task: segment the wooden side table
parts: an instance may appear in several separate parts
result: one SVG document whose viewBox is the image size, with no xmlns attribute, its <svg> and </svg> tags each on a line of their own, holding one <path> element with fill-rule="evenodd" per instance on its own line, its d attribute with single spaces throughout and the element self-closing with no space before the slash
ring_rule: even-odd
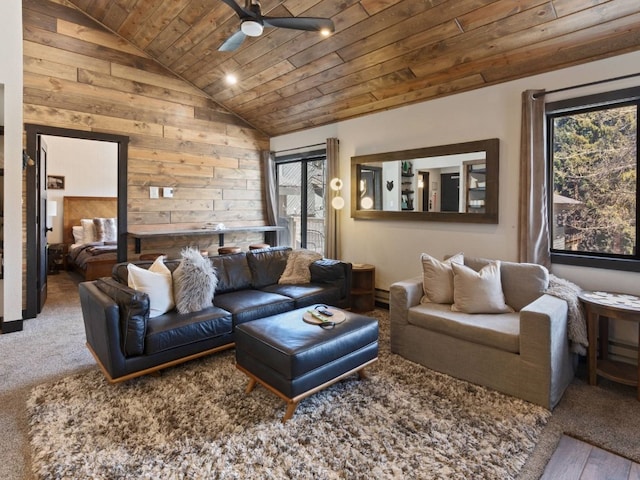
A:
<svg viewBox="0 0 640 480">
<path fill-rule="evenodd" d="M 640 401 L 640 355 L 637 366 L 622 362 L 612 360 L 608 358 L 608 326 L 610 318 L 634 322 L 640 324 L 640 297 L 606 292 L 585 292 L 580 293 L 579 297 L 585 308 L 587 318 L 588 336 L 589 345 L 588 350 L 588 362 L 589 384 L 596 385 L 598 375 L 620 383 L 637 387 L 637 397 Z M 640 332 L 639 334 L 639 353 L 640 351 Z M 598 339 L 599 332 L 599 348 L 597 348 Z"/>
<path fill-rule="evenodd" d="M 47 257 L 48 275 L 59 273 L 60 270 L 67 270 L 67 263 L 66 256 L 68 252 L 67 244 L 61 243 L 54 244 L 49 244 L 47 247 Z"/>
<path fill-rule="evenodd" d="M 356 264 L 352 265 L 351 309 L 355 312 L 365 312 L 374 310 L 375 306 L 375 266 L 368 264 Z"/>
</svg>

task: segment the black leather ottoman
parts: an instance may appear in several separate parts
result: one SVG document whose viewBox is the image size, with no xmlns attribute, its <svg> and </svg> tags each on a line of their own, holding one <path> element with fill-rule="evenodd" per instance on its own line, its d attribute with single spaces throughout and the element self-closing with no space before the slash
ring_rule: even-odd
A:
<svg viewBox="0 0 640 480">
<path fill-rule="evenodd" d="M 291 418 L 299 402 L 306 397 L 356 372 L 364 379 L 364 368 L 378 359 L 378 323 L 376 319 L 346 311 L 346 320 L 330 329 L 307 323 L 302 318 L 308 307 L 237 325 L 235 331 L 236 353 L 236 367 L 251 378 L 245 392 L 250 393 L 258 382 L 287 402 L 287 409 L 282 422 Z"/>
</svg>

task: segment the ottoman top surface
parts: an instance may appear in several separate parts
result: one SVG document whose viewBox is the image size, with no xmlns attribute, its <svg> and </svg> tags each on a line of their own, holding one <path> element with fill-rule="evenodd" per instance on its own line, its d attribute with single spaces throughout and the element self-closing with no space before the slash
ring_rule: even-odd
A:
<svg viewBox="0 0 640 480">
<path fill-rule="evenodd" d="M 378 321 L 374 318 L 351 312 L 345 311 L 346 320 L 332 328 L 324 328 L 319 325 L 310 324 L 303 320 L 303 315 L 312 306 L 241 324 L 236 327 L 236 331 L 241 335 L 247 335 L 278 350 L 291 354 L 327 342 L 331 343 L 342 337 L 358 332 L 358 336 L 368 337 L 367 342 L 376 341 L 378 336 Z"/>
</svg>

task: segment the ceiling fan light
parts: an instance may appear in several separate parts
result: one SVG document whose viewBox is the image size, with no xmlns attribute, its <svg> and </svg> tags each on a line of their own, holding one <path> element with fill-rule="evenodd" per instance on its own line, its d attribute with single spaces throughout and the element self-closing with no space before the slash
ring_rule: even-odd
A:
<svg viewBox="0 0 640 480">
<path fill-rule="evenodd" d="M 241 30 L 246 36 L 256 37 L 261 35 L 263 31 L 263 26 L 261 22 L 254 20 L 244 20 L 241 25 Z"/>
<path fill-rule="evenodd" d="M 327 37 L 331 35 L 332 31 L 328 28 L 323 28 L 320 30 L 320 34 L 325 37 Z"/>
</svg>

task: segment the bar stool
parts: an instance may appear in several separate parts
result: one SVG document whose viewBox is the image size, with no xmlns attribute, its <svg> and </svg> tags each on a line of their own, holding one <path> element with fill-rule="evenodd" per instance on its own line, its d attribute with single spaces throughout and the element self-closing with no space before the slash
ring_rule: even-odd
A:
<svg viewBox="0 0 640 480">
<path fill-rule="evenodd" d="M 154 261 L 160 256 L 166 257 L 166 253 L 144 253 L 146 254 L 141 254 L 139 257 L 140 260 L 145 261 Z"/>
<path fill-rule="evenodd" d="M 254 250 L 270 248 L 271 247 L 270 244 L 264 243 L 256 243 L 258 244 L 253 244 L 249 245 L 249 250 Z"/>
<path fill-rule="evenodd" d="M 241 252 L 241 248 L 236 246 L 224 246 L 218 248 L 218 254 L 221 255 L 232 254 Z"/>
</svg>

